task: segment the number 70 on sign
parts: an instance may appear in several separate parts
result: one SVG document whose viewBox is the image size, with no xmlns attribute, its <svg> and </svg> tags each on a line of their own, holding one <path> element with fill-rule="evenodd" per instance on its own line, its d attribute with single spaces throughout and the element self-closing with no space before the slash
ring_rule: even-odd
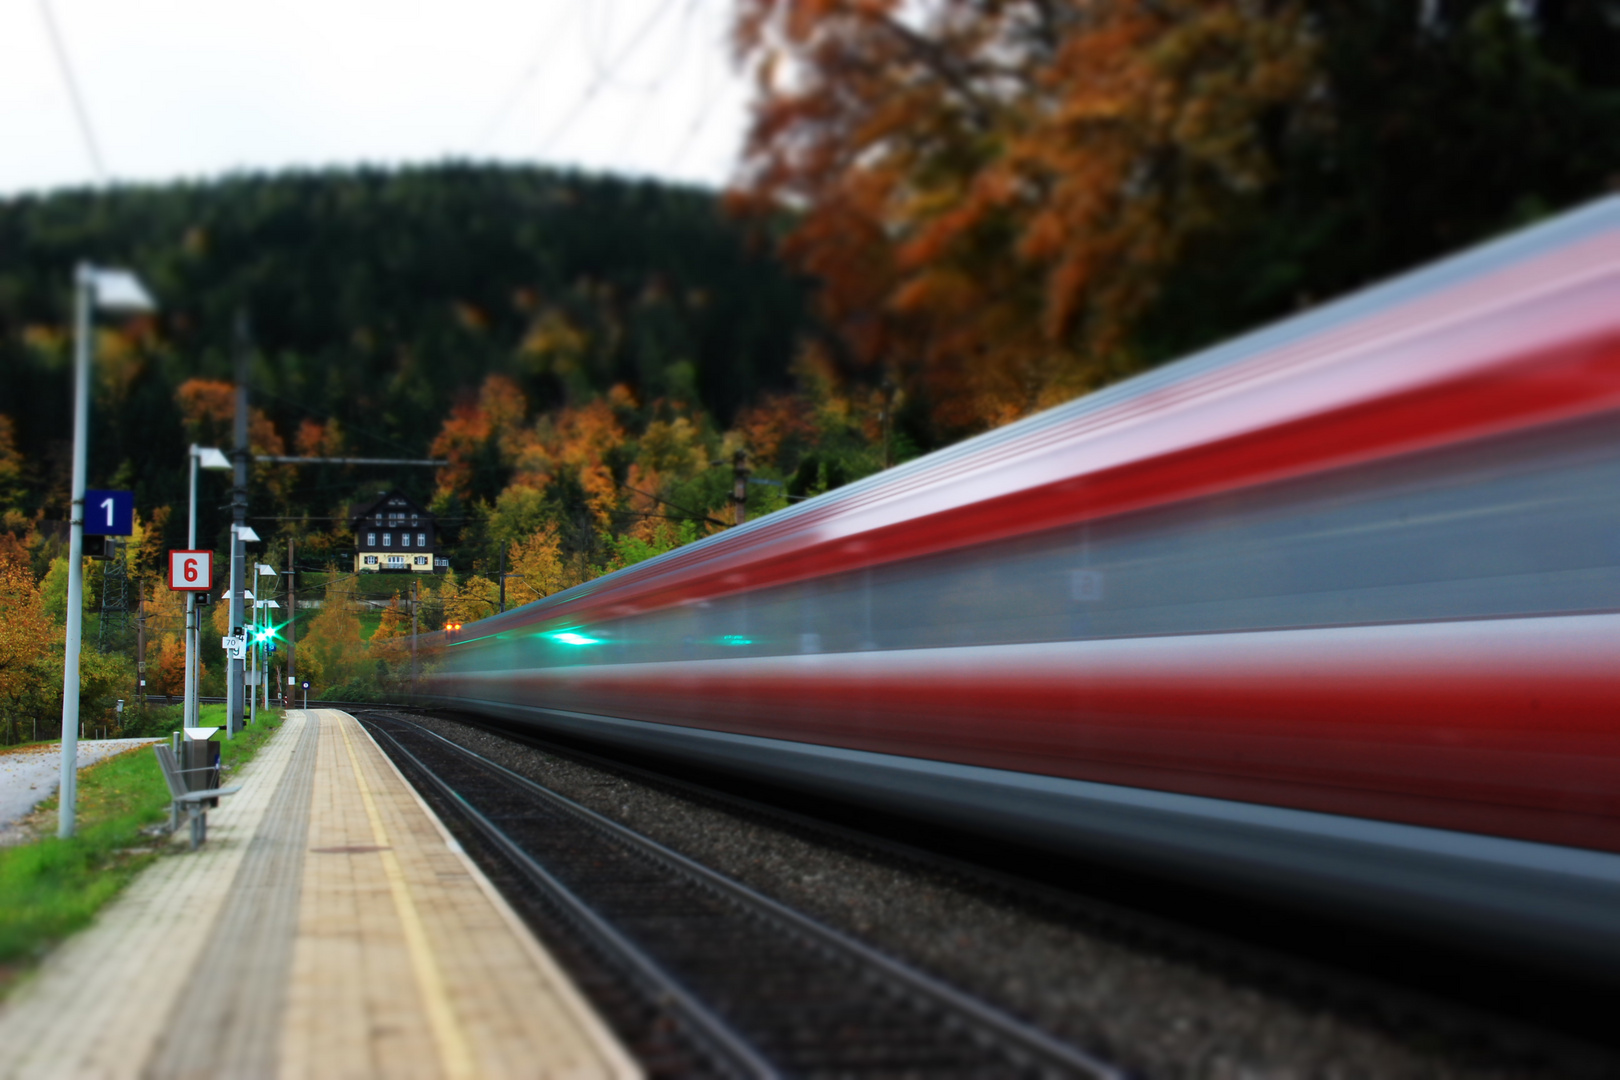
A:
<svg viewBox="0 0 1620 1080">
<path fill-rule="evenodd" d="M 208 550 L 169 550 L 168 588 L 175 591 L 206 591 L 212 588 L 212 562 L 213 552 Z"/>
</svg>

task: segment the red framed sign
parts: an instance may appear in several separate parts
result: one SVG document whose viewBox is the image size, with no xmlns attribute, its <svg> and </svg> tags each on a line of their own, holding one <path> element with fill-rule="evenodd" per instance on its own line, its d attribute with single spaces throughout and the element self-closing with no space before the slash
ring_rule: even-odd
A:
<svg viewBox="0 0 1620 1080">
<path fill-rule="evenodd" d="M 213 552 L 208 550 L 169 550 L 168 586 L 171 590 L 200 592 L 210 590 L 212 586 L 212 564 Z"/>
</svg>

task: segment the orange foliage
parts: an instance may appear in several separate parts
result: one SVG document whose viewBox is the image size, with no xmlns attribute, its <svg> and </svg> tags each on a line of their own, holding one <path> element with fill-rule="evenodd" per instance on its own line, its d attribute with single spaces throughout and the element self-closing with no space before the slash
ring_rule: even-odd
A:
<svg viewBox="0 0 1620 1080">
<path fill-rule="evenodd" d="M 371 654 L 390 663 L 399 664 L 409 657 L 408 638 L 411 620 L 407 606 L 402 603 L 400 595 L 397 590 L 383 611 L 378 625 L 367 644 Z"/>
<path fill-rule="evenodd" d="M 450 464 L 438 471 L 439 494 L 470 495 L 476 462 L 493 460 L 511 471 L 507 489 L 544 490 L 562 469 L 577 475 L 599 527 L 606 529 L 619 495 L 608 457 L 625 443 L 628 436 L 618 414 L 635 406 L 634 398 L 626 387 L 614 386 L 607 396 L 540 416 L 533 425 L 525 426 L 527 400 L 516 384 L 504 376 L 492 375 L 485 380 L 476 401 L 455 405 L 432 446 L 433 456 L 447 458 Z"/>
<path fill-rule="evenodd" d="M 809 445 L 819 433 L 808 402 L 799 395 L 772 394 L 766 397 L 761 403 L 743 411 L 738 417 L 735 428 L 750 451 L 756 464 L 780 464 L 779 457 L 784 447 Z"/>
<path fill-rule="evenodd" d="M 558 466 L 576 471 L 592 512 L 601 528 L 606 528 L 618 495 L 617 486 L 607 462 L 608 455 L 624 443 L 627 436 L 610 400 L 595 399 L 582 406 L 564 408 L 541 419 L 530 433 L 518 458 L 518 472 L 514 482 L 542 489 Z"/>
<path fill-rule="evenodd" d="M 859 359 L 894 370 L 926 391 L 942 428 L 959 430 L 998 424 L 1092 387 L 1130 365 L 1127 333 L 1190 238 L 1218 226 L 1223 214 L 1269 179 L 1264 124 L 1305 98 L 1314 77 L 1314 43 L 1298 0 L 1010 0 L 992 5 L 951 0 L 919 8 L 896 0 L 741 0 L 735 42 L 759 75 L 760 97 L 734 202 L 743 207 L 793 206 L 802 210 L 785 252 L 823 282 L 822 304 Z"/>
<path fill-rule="evenodd" d="M 507 598 L 509 606 L 517 606 L 564 590 L 591 578 L 591 570 L 582 557 L 565 555 L 556 524 L 549 524 L 527 538 L 511 544 L 508 553 L 508 564 L 511 576 L 507 578 Z"/>
<path fill-rule="evenodd" d="M 229 425 L 234 417 L 235 401 L 234 385 L 225 381 L 193 378 L 183 383 L 175 393 L 184 420 L 189 428 L 196 428 L 208 422 Z"/>
<path fill-rule="evenodd" d="M 25 550 L 9 536 L 0 548 L 0 724 L 4 725 L 7 741 L 15 741 L 30 701 L 36 707 L 47 703 L 53 687 L 60 688 L 62 635 L 47 613 L 42 592 L 30 571 Z"/>
<path fill-rule="evenodd" d="M 339 422 L 334 419 L 324 424 L 312 419 L 305 419 L 301 423 L 294 440 L 299 455 L 309 457 L 342 457 L 346 450 L 345 438 Z"/>
<path fill-rule="evenodd" d="M 0 415 L 0 513 L 14 511 L 14 504 L 20 501 L 25 494 L 24 475 L 24 458 L 16 445 L 14 422 L 9 416 Z M 5 527 L 20 526 L 24 523 L 18 512 L 14 521 L 8 520 Z"/>
<path fill-rule="evenodd" d="M 185 649 L 183 635 L 164 636 L 161 642 L 156 663 L 149 666 L 148 685 L 149 692 L 177 697 L 184 696 Z"/>
<path fill-rule="evenodd" d="M 218 447 L 227 451 L 234 445 L 235 387 L 231 382 L 193 378 L 181 384 L 175 395 L 189 436 L 195 442 Z M 285 443 L 270 419 L 257 407 L 249 407 L 249 445 L 255 453 L 285 455 Z"/>
<path fill-rule="evenodd" d="M 475 461 L 493 447 L 505 459 L 510 459 L 528 409 L 527 399 L 515 382 L 501 375 L 491 374 L 485 380 L 475 400 L 456 404 L 443 424 L 430 450 L 432 457 L 448 459 L 449 464 L 437 473 L 437 483 L 440 494 L 468 495 Z"/>
</svg>

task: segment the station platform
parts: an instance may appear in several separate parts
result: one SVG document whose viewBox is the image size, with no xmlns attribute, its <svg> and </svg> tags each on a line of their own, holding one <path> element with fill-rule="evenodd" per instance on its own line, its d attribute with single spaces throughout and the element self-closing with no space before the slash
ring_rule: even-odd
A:
<svg viewBox="0 0 1620 1080">
<path fill-rule="evenodd" d="M 57 950 L 0 1008 L 0 1077 L 634 1077 L 640 1071 L 567 978 L 354 718 L 335 710 L 290 710 L 285 724 L 234 781 L 244 788 L 209 814 L 208 842 L 195 854 L 179 846 L 148 868 L 85 930 Z"/>
</svg>

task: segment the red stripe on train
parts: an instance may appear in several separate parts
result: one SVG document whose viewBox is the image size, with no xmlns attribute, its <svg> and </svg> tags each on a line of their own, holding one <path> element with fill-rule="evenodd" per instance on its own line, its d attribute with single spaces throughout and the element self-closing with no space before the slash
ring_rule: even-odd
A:
<svg viewBox="0 0 1620 1080">
<path fill-rule="evenodd" d="M 931 759 L 1620 851 L 1620 615 L 1603 615 L 813 656 L 558 668 L 438 680 L 444 693 Z"/>
</svg>

